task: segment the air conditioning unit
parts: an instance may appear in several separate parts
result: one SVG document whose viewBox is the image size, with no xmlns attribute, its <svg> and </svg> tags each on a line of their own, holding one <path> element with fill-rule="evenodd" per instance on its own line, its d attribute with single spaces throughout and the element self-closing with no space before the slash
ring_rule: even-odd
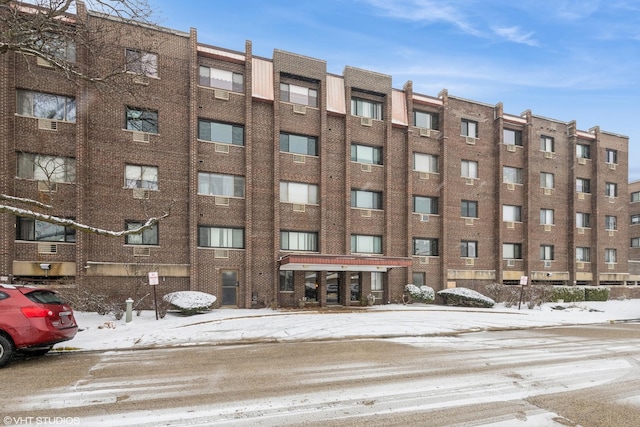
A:
<svg viewBox="0 0 640 427">
<path fill-rule="evenodd" d="M 214 99 L 223 100 L 229 100 L 229 91 L 220 89 L 215 89 L 214 92 Z"/>
<path fill-rule="evenodd" d="M 135 75 L 133 79 L 133 83 L 136 84 L 145 86 L 149 85 L 149 79 L 147 76 L 139 75 Z"/>
<path fill-rule="evenodd" d="M 296 114 L 302 114 L 302 115 L 306 114 L 306 107 L 305 105 L 297 104 L 293 104 L 293 112 Z"/>
<path fill-rule="evenodd" d="M 475 263 L 475 259 L 473 258 L 466 258 L 465 261 L 465 265 L 468 266 L 473 266 Z"/>
<path fill-rule="evenodd" d="M 474 184 L 474 180 L 475 182 L 474 178 L 465 178 L 465 184 L 468 185 L 473 186 Z"/>
<path fill-rule="evenodd" d="M 515 190 L 515 184 L 513 183 L 507 183 L 507 189 L 512 191 Z"/>
<path fill-rule="evenodd" d="M 53 66 L 50 62 L 43 58 L 39 57 L 37 57 L 36 60 L 36 64 L 39 66 L 50 68 L 53 68 Z"/>
<path fill-rule="evenodd" d="M 515 227 L 515 222 L 511 221 L 507 221 L 506 224 L 507 228 L 510 229 L 514 229 Z"/>
<path fill-rule="evenodd" d="M 579 235 L 584 235 L 585 233 L 585 228 L 581 227 L 578 227 L 577 230 Z"/>
<path fill-rule="evenodd" d="M 229 258 L 229 250 L 217 249 L 214 252 L 214 258 L 225 259 Z"/>
<path fill-rule="evenodd" d="M 56 254 L 58 245 L 57 244 L 43 243 L 38 243 L 38 253 L 41 254 Z"/>
<path fill-rule="evenodd" d="M 544 260 L 544 267 L 546 268 L 550 268 L 551 266 L 551 261 L 546 260 L 545 262 Z"/>
<path fill-rule="evenodd" d="M 43 192 L 56 192 L 58 191 L 58 187 L 57 183 L 55 183 L 47 181 L 38 181 L 38 191 Z"/>
<path fill-rule="evenodd" d="M 429 172 L 420 172 L 419 178 L 422 180 L 428 180 L 430 175 Z"/>
<path fill-rule="evenodd" d="M 608 236 L 611 237 L 615 236 L 615 230 L 611 229 L 606 231 L 608 231 Z"/>
<path fill-rule="evenodd" d="M 544 227 L 544 231 L 546 232 L 550 232 L 552 228 L 552 226 L 548 224 L 545 224 Z"/>
<path fill-rule="evenodd" d="M 366 172 L 371 172 L 371 165 L 369 164 L 361 164 L 361 171 Z"/>
<path fill-rule="evenodd" d="M 544 188 L 544 195 L 551 195 L 552 193 L 552 189 L 550 188 Z"/>
<path fill-rule="evenodd" d="M 370 218 L 372 215 L 372 211 L 369 209 L 364 209 L 362 210 L 361 211 L 361 217 Z"/>
<path fill-rule="evenodd" d="M 424 265 L 430 264 L 429 263 L 429 258 L 425 256 L 421 256 L 420 258 L 419 256 L 419 264 Z"/>
<path fill-rule="evenodd" d="M 608 202 L 611 203 L 615 203 L 616 199 L 615 197 L 610 196 L 606 197 L 608 198 Z"/>
<path fill-rule="evenodd" d="M 554 157 L 554 153 L 552 152 L 545 151 L 544 153 L 544 157 L 547 159 L 553 159 Z"/>
<path fill-rule="evenodd" d="M 578 157 L 578 163 L 582 165 L 585 165 L 586 163 L 586 158 L 584 158 L 580 157 L 579 159 Z"/>
<path fill-rule="evenodd" d="M 306 208 L 304 204 L 293 204 L 292 207 L 293 211 L 296 212 L 305 212 L 306 210 Z"/>
<path fill-rule="evenodd" d="M 306 157 L 303 155 L 294 155 L 293 158 L 293 162 L 295 163 L 299 163 L 303 164 L 306 163 Z"/>
<path fill-rule="evenodd" d="M 228 154 L 229 152 L 229 144 L 216 143 L 215 146 L 215 152 L 218 153 Z"/>
<path fill-rule="evenodd" d="M 508 260 L 507 261 L 507 267 L 514 267 L 515 265 L 515 260 L 511 259 L 510 259 Z"/>
<path fill-rule="evenodd" d="M 132 195 L 134 199 L 145 200 L 145 199 L 149 199 L 149 190 L 138 188 L 133 188 L 132 191 Z"/>
<path fill-rule="evenodd" d="M 466 218 L 465 219 L 465 225 L 473 225 L 474 223 L 474 218 L 468 217 Z"/>
<path fill-rule="evenodd" d="M 610 170 L 616 170 L 617 165 L 614 163 L 609 163 L 608 166 Z"/>
<path fill-rule="evenodd" d="M 229 206 L 230 200 L 230 198 L 228 197 L 221 196 L 217 196 L 213 199 L 215 199 L 215 205 L 218 206 Z"/>
<path fill-rule="evenodd" d="M 577 195 L 579 200 L 584 200 L 585 198 L 585 193 L 581 192 L 578 192 Z"/>
<path fill-rule="evenodd" d="M 419 128 L 419 136 L 424 137 L 430 137 L 431 135 L 431 130 L 427 128 Z"/>
<path fill-rule="evenodd" d="M 420 215 L 420 221 L 423 222 L 429 222 L 429 219 L 430 215 L 428 214 L 423 213 L 421 214 Z"/>
<path fill-rule="evenodd" d="M 38 121 L 38 129 L 42 130 L 57 131 L 58 129 L 58 122 L 54 120 L 39 118 Z"/>
<path fill-rule="evenodd" d="M 138 257 L 142 257 L 142 256 L 146 257 L 150 256 L 150 247 L 133 247 L 133 256 Z"/>
<path fill-rule="evenodd" d="M 507 144 L 507 151 L 510 152 L 516 152 L 516 146 L 513 144 Z"/>
<path fill-rule="evenodd" d="M 611 270 L 615 268 L 615 264 L 613 263 L 607 263 L 607 267 L 610 271 Z"/>
<path fill-rule="evenodd" d="M 476 138 L 468 136 L 466 136 L 465 139 L 466 144 L 473 145 L 477 144 L 476 143 Z"/>
<path fill-rule="evenodd" d="M 364 126 L 372 126 L 373 122 L 373 119 L 368 117 L 361 117 L 361 125 Z"/>
<path fill-rule="evenodd" d="M 150 139 L 149 134 L 144 132 L 135 131 L 133 132 L 132 133 L 132 138 L 134 142 L 138 142 L 149 143 Z"/>
<path fill-rule="evenodd" d="M 585 263 L 583 262 L 577 262 L 577 269 L 584 269 L 585 265 Z"/>
</svg>

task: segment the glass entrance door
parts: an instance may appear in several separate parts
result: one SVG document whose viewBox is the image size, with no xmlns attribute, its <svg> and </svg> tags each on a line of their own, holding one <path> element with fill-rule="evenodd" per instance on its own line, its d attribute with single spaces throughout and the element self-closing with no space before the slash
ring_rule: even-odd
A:
<svg viewBox="0 0 640 427">
<path fill-rule="evenodd" d="M 237 299 L 238 277 L 238 270 L 221 270 L 222 288 L 222 300 L 221 304 L 224 306 L 237 306 Z"/>
<path fill-rule="evenodd" d="M 326 300 L 327 304 L 339 304 L 342 302 L 340 297 L 341 291 L 340 272 L 327 272 Z"/>
</svg>

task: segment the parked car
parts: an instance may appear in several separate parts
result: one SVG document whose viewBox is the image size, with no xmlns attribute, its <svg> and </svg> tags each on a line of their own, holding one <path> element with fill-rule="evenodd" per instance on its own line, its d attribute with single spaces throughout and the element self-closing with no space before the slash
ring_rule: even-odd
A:
<svg viewBox="0 0 640 427">
<path fill-rule="evenodd" d="M 38 287 L 11 285 L 0 285 L 0 367 L 6 365 L 16 352 L 28 352 L 33 355 L 44 355 L 57 343 L 70 340 L 77 334 L 78 327 L 71 307 L 61 299 L 55 291 Z"/>
</svg>

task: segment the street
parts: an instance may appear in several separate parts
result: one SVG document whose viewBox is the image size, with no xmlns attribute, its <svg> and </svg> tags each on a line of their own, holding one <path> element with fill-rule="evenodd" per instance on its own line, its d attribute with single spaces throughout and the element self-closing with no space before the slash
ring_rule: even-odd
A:
<svg viewBox="0 0 640 427">
<path fill-rule="evenodd" d="M 150 350 L 52 354 L 42 358 L 20 358 L 2 371 L 2 415 L 5 425 L 35 425 L 38 420 L 53 425 L 111 426 L 206 425 L 254 426 L 259 425 L 398 426 L 415 425 L 438 426 L 522 425 L 537 426 L 640 426 L 640 324 L 629 323 L 469 333 L 440 337 L 213 346 L 197 346 Z"/>
</svg>

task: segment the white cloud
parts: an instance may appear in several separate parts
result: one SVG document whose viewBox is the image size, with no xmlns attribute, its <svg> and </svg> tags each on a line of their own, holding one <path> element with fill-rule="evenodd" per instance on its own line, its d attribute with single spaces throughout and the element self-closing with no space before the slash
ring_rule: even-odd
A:
<svg viewBox="0 0 640 427">
<path fill-rule="evenodd" d="M 523 44 L 531 46 L 537 46 L 538 42 L 532 38 L 534 32 L 523 33 L 518 26 L 514 26 L 510 27 L 496 27 L 492 28 L 495 34 L 508 40 L 515 43 Z"/>
</svg>

